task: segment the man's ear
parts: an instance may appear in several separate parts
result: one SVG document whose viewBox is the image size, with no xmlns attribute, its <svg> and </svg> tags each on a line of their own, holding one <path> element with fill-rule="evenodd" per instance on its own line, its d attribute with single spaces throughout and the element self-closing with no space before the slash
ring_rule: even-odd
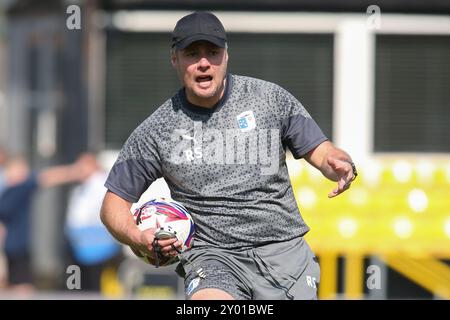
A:
<svg viewBox="0 0 450 320">
<path fill-rule="evenodd" d="M 177 58 L 176 51 L 173 49 L 171 49 L 171 63 L 174 68 L 176 67 L 177 62 Z"/>
</svg>

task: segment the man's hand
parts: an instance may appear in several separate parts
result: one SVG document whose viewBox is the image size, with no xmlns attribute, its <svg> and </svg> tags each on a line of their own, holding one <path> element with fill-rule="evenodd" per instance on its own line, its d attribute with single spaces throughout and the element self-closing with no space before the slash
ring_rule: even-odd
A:
<svg viewBox="0 0 450 320">
<path fill-rule="evenodd" d="M 174 248 L 181 250 L 183 244 L 175 238 L 165 239 L 159 239 L 154 242 L 156 229 L 152 228 L 142 231 L 138 228 L 130 211 L 132 203 L 120 197 L 112 192 L 108 191 L 105 196 L 101 211 L 101 219 L 112 235 L 120 242 L 130 247 L 134 254 L 141 258 L 144 255 L 148 256 L 150 261 L 157 261 L 155 258 L 155 246 L 160 254 L 158 258 L 170 259 L 179 253 Z"/>
<path fill-rule="evenodd" d="M 337 178 L 338 185 L 337 188 L 333 189 L 328 195 L 329 198 L 332 198 L 340 194 L 350 188 L 351 183 L 356 177 L 355 173 L 354 175 L 352 164 L 348 161 L 341 160 L 331 157 L 327 159 L 327 163 L 334 172 Z"/>
<path fill-rule="evenodd" d="M 156 228 L 150 228 L 143 231 L 140 234 L 139 242 L 129 246 L 137 256 L 142 256 L 142 254 L 149 256 L 153 261 L 155 256 L 155 249 L 154 244 Z M 183 244 L 174 237 L 169 239 L 157 239 L 156 244 L 157 250 L 161 253 L 163 257 L 174 257 L 179 253 L 174 248 L 174 247 L 181 251 L 182 245 Z"/>
<path fill-rule="evenodd" d="M 306 161 L 321 171 L 324 176 L 333 181 L 338 182 L 338 186 L 327 195 L 330 198 L 337 196 L 349 188 L 351 183 L 356 177 L 357 174 L 350 156 L 344 151 L 336 147 L 329 141 L 325 141 L 303 156 Z"/>
</svg>

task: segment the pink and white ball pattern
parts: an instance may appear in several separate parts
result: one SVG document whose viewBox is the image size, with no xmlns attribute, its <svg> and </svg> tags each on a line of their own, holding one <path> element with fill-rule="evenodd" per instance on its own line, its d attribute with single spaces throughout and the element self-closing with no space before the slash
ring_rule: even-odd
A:
<svg viewBox="0 0 450 320">
<path fill-rule="evenodd" d="M 144 230 L 151 228 L 161 229 L 175 233 L 177 239 L 183 243 L 181 251 L 185 251 L 192 246 L 195 229 L 194 222 L 191 216 L 184 206 L 179 203 L 172 200 L 167 200 L 163 198 L 157 198 L 147 202 L 135 210 L 134 217 L 139 229 Z"/>
</svg>

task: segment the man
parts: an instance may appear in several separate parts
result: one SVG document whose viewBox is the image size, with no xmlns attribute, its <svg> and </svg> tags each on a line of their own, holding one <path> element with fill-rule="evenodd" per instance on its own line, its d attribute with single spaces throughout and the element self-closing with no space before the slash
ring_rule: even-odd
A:
<svg viewBox="0 0 450 320">
<path fill-rule="evenodd" d="M 183 85 L 182 89 L 158 109 L 133 132 L 123 147 L 106 183 L 109 190 L 105 197 L 101 214 L 102 220 L 116 238 L 136 251 L 140 250 L 151 256 L 155 254 L 152 245 L 155 230 L 138 231 L 130 212 L 130 207 L 156 178 L 165 177 L 174 200 L 183 203 L 193 216 L 196 226 L 193 248 L 180 255 L 181 266 L 176 271 L 185 277 L 186 295 L 187 299 L 316 299 L 320 266 L 302 236 L 309 230 L 299 213 L 290 183 L 285 160 L 285 151 L 287 146 L 296 158 L 303 158 L 322 172 L 328 178 L 339 183 L 330 193 L 329 198 L 344 192 L 356 176 L 356 171 L 349 155 L 331 144 L 302 105 L 289 93 L 275 84 L 252 78 L 227 74 L 228 53 L 225 31 L 220 21 L 210 13 L 196 12 L 180 19 L 173 30 L 171 61 Z M 175 255 L 180 243 L 175 238 L 158 241 L 162 255 Z"/>
</svg>

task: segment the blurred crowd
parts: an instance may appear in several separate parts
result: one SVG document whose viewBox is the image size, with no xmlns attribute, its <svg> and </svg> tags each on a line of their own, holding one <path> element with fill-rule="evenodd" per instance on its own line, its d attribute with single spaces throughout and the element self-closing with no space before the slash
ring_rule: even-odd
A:
<svg viewBox="0 0 450 320">
<path fill-rule="evenodd" d="M 32 231 L 33 199 L 39 190 L 65 185 L 70 187 L 66 210 L 60 213 L 65 217 L 64 234 L 67 245 L 65 257 L 67 265 L 77 265 L 80 269 L 81 290 L 92 292 L 100 292 L 101 273 L 108 268 L 117 268 L 122 260 L 122 247 L 110 235 L 100 220 L 99 214 L 102 200 L 106 190 L 104 184 L 107 174 L 98 161 L 94 153 L 83 153 L 72 163 L 47 167 L 39 170 L 34 170 L 24 156 L 12 154 L 0 147 L 0 290 L 13 292 L 17 294 L 36 292 L 36 282 L 33 266 L 31 247 Z"/>
</svg>

